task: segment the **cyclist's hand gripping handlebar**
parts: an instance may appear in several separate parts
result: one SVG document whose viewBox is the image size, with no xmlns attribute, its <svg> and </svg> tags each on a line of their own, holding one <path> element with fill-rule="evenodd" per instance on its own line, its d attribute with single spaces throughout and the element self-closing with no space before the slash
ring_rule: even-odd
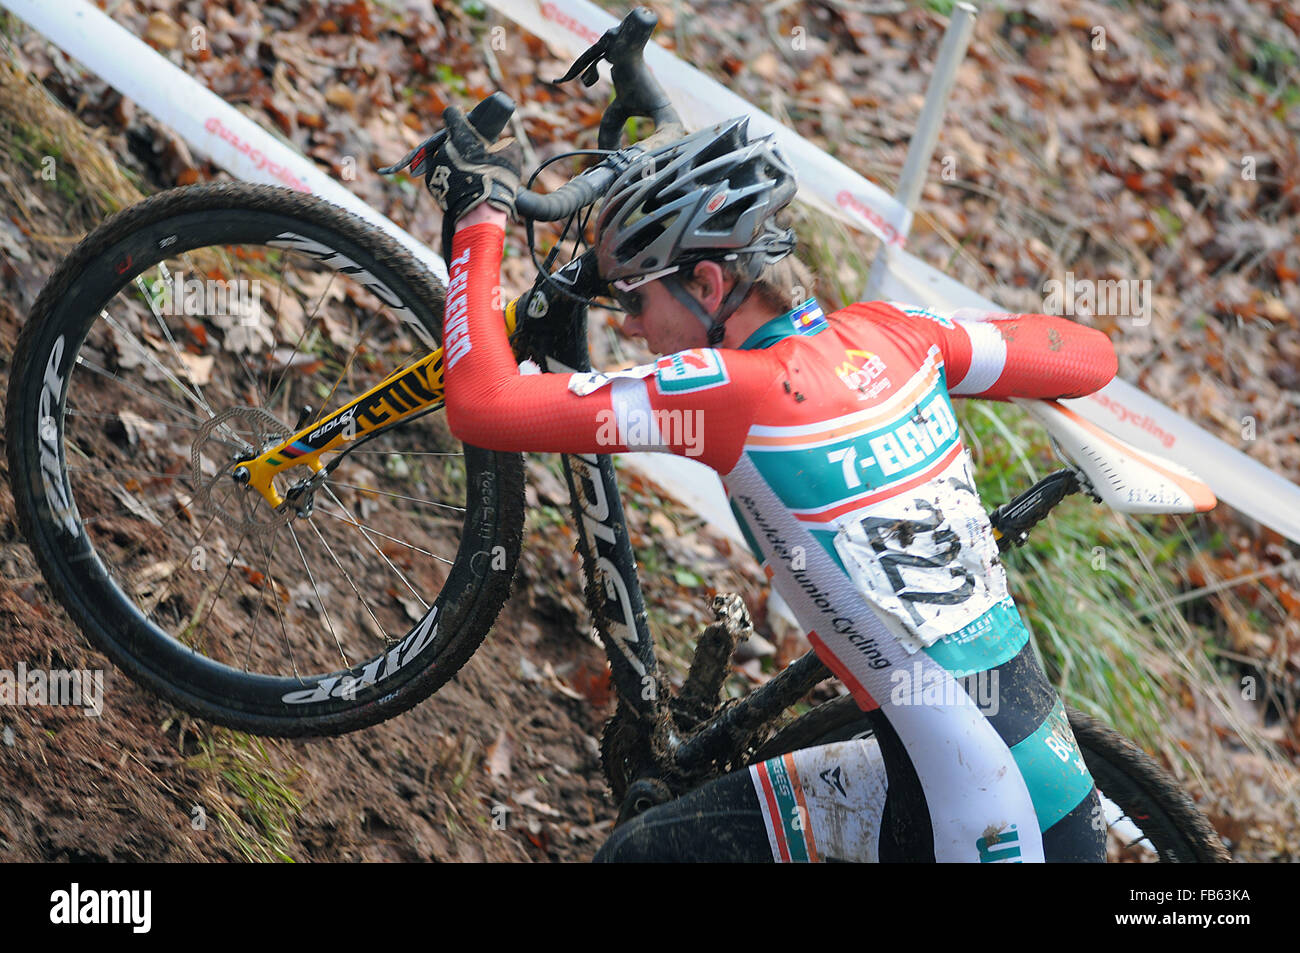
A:
<svg viewBox="0 0 1300 953">
<path fill-rule="evenodd" d="M 450 255 L 457 222 L 470 210 L 484 202 L 515 215 L 515 195 L 519 189 L 521 157 L 518 144 L 511 140 L 493 144 L 492 140 L 501 132 L 514 109 L 514 103 L 501 92 L 482 100 L 467 117 L 454 105 L 443 111 L 445 130 L 428 140 L 403 163 L 413 171 L 424 171 L 427 188 L 443 211 L 442 250 L 444 258 Z"/>
<path fill-rule="evenodd" d="M 614 171 L 600 165 L 547 196 L 524 190 L 516 194 L 517 215 L 539 221 L 552 221 L 565 218 L 579 209 L 597 201 L 614 178 Z M 491 141 L 503 131 L 516 106 L 506 94 L 497 91 L 476 105 L 466 119 L 486 140 Z M 413 177 L 423 177 L 428 181 L 433 172 L 432 159 L 446 139 L 447 133 L 445 129 L 431 136 L 395 164 L 378 170 L 382 175 L 405 171 Z"/>
<path fill-rule="evenodd" d="M 483 100 L 472 109 L 467 118 L 470 124 L 489 142 L 495 139 L 504 129 L 515 109 L 515 104 L 505 93 L 497 92 Z M 431 172 L 430 161 L 448 135 L 445 129 L 431 136 L 395 164 L 376 170 L 381 174 L 392 174 L 404 170 L 413 177 L 426 176 Z"/>
</svg>

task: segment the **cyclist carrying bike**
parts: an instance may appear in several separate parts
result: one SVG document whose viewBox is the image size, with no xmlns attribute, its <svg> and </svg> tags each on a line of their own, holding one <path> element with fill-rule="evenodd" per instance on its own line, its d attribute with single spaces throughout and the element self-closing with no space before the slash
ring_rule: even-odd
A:
<svg viewBox="0 0 1300 953">
<path fill-rule="evenodd" d="M 1106 837 L 1096 792 L 1056 695 L 1041 670 L 1013 601 L 954 417 L 950 396 L 1076 398 L 1101 388 L 1117 371 L 1114 350 L 1103 333 L 1051 316 L 973 313 L 946 315 L 911 306 L 862 302 L 825 315 L 807 290 L 812 284 L 793 255 L 795 236 L 775 218 L 796 192 L 795 176 L 769 137 L 749 142 L 744 119 L 719 124 L 639 156 L 610 187 L 598 212 L 596 249 L 601 276 L 628 315 L 624 328 L 663 356 L 654 364 L 614 373 L 520 375 L 495 305 L 505 228 L 520 183 L 517 151 L 511 142 L 491 147 L 453 106 L 444 115 L 448 135 L 429 164 L 427 184 L 445 212 L 444 249 L 450 273 L 444 329 L 448 422 L 464 442 L 496 450 L 589 453 L 659 450 L 696 456 L 719 473 L 751 547 L 821 656 L 873 721 L 874 738 L 807 749 L 725 776 L 618 827 L 596 860 L 774 860 L 1101 861 Z M 698 435 L 668 424 L 694 414 Z"/>
</svg>

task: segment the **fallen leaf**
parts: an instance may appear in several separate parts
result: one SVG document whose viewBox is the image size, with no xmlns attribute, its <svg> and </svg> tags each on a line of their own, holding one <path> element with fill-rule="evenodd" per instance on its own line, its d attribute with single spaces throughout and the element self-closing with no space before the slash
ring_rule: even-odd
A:
<svg viewBox="0 0 1300 953">
<path fill-rule="evenodd" d="M 178 354 L 181 362 L 186 366 L 187 380 L 201 387 L 208 385 L 211 381 L 211 372 L 216 358 L 212 355 L 196 355 L 181 350 Z"/>
<path fill-rule="evenodd" d="M 499 731 L 494 742 L 489 747 L 486 753 L 485 764 L 490 777 L 501 779 L 508 778 L 511 770 L 511 760 L 513 753 L 513 742 L 503 726 Z"/>
<path fill-rule="evenodd" d="M 165 13 L 161 12 L 154 12 L 148 19 L 143 36 L 144 41 L 161 49 L 172 50 L 179 47 L 184 35 L 183 29 L 178 23 Z"/>
<path fill-rule="evenodd" d="M 560 812 L 540 800 L 537 795 L 536 789 L 531 788 L 516 796 L 514 800 L 520 805 L 548 817 L 557 817 L 562 816 Z"/>
</svg>

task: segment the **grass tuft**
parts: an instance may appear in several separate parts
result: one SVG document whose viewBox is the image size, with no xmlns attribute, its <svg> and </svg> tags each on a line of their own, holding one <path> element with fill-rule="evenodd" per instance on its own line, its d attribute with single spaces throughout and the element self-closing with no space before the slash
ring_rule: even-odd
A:
<svg viewBox="0 0 1300 953">
<path fill-rule="evenodd" d="M 92 135 L 74 114 L 65 109 L 37 80 L 16 66 L 7 50 L 7 40 L 0 43 L 0 66 L 0 143 L 4 143 L 5 174 L 0 176 L 0 186 L 23 215 L 34 239 L 53 246 L 66 245 L 75 238 L 36 234 L 30 199 L 32 187 L 48 189 L 58 196 L 58 204 L 70 206 L 69 220 L 85 227 L 100 223 L 105 216 L 139 201 L 143 196 L 118 166 L 105 146 Z"/>
<path fill-rule="evenodd" d="M 285 774 L 272 762 L 264 741 L 254 736 L 222 728 L 216 728 L 199 741 L 200 753 L 188 759 L 188 766 L 212 776 L 216 790 L 212 791 L 213 809 L 209 811 L 225 834 L 248 861 L 291 861 L 292 826 L 302 807 L 301 797 L 293 786 L 298 777 L 297 768 Z"/>
</svg>

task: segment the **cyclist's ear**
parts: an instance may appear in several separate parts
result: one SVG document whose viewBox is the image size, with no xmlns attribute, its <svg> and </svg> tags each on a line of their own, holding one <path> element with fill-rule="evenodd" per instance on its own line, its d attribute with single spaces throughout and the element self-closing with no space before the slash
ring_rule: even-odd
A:
<svg viewBox="0 0 1300 953">
<path fill-rule="evenodd" d="M 711 313 L 717 309 L 730 287 L 726 270 L 717 262 L 705 260 L 696 263 L 686 281 L 686 286 L 695 297 L 700 300 L 703 307 Z"/>
</svg>

